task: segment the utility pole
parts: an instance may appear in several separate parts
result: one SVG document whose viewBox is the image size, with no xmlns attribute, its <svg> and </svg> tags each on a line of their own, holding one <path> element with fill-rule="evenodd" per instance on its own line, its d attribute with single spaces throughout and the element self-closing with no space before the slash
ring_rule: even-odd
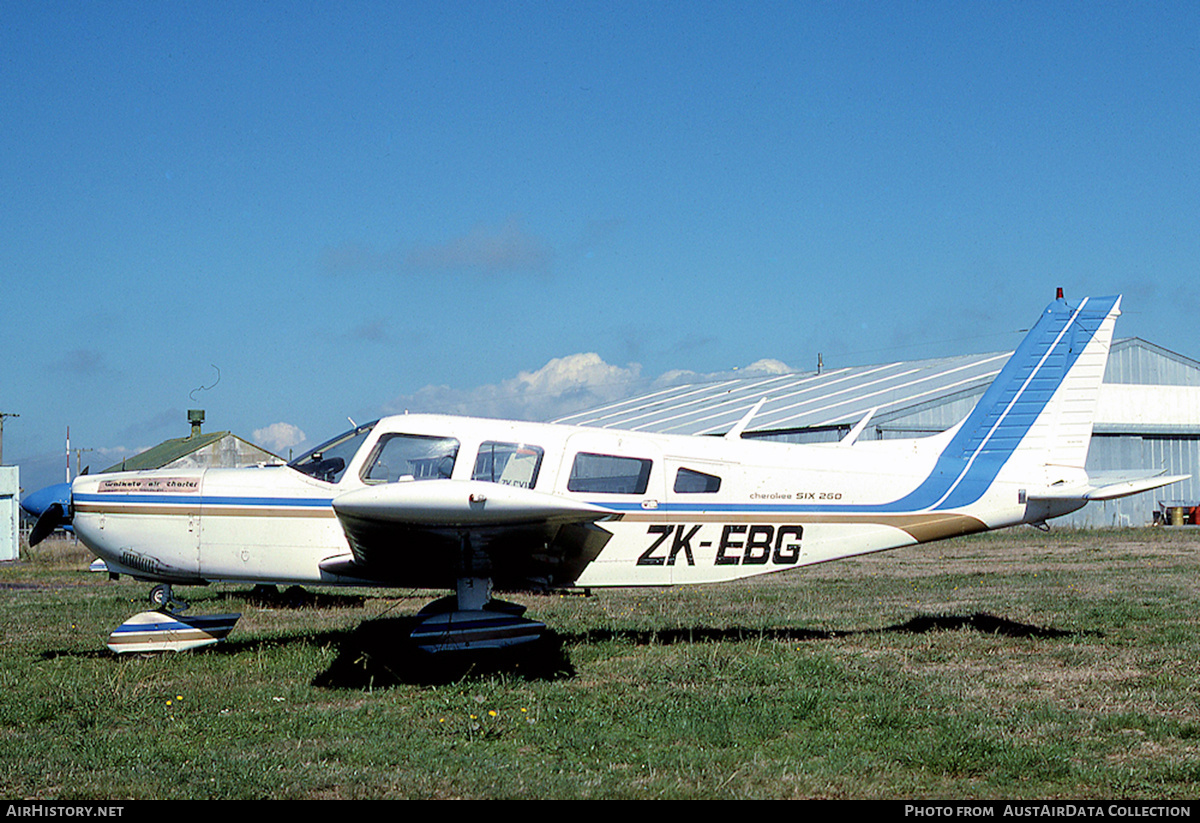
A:
<svg viewBox="0 0 1200 823">
<path fill-rule="evenodd" d="M 12 417 L 19 417 L 19 414 L 0 412 L 0 466 L 3 466 L 3 423 L 5 418 Z"/>
<path fill-rule="evenodd" d="M 80 474 L 81 454 L 85 452 L 91 452 L 95 450 L 91 448 L 77 448 L 75 449 L 76 463 L 76 476 L 78 477 Z"/>
</svg>

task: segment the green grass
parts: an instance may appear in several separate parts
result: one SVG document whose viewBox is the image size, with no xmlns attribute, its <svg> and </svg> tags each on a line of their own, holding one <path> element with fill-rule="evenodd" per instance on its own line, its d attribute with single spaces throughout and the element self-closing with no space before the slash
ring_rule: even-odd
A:
<svg viewBox="0 0 1200 823">
<path fill-rule="evenodd" d="M 197 613 L 241 610 L 245 616 L 227 643 L 195 653 L 116 657 L 103 649 L 107 632 L 142 607 L 148 585 L 86 573 L 86 558 L 61 545 L 0 568 L 0 695 L 0 791 L 4 796 L 73 799 L 190 798 L 1135 798 L 1194 798 L 1200 790 L 1200 601 L 1196 581 L 1200 534 L 1166 529 L 1116 532 L 1013 532 L 960 539 L 725 586 L 600 592 L 592 596 L 514 596 L 555 630 L 547 642 L 527 654 L 434 668 L 404 651 L 398 635 L 435 592 L 316 590 L 301 607 L 263 604 L 244 585 L 181 589 Z"/>
</svg>

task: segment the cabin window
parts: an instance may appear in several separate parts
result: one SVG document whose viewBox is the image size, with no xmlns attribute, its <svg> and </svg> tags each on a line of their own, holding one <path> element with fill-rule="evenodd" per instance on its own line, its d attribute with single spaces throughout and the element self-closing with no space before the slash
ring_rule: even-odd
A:
<svg viewBox="0 0 1200 823">
<path fill-rule="evenodd" d="M 377 420 L 358 427 L 318 446 L 302 455 L 289 464 L 294 469 L 317 479 L 331 483 L 337 483 L 341 478 L 347 466 L 377 422 Z"/>
<path fill-rule="evenodd" d="M 537 480 L 544 452 L 541 447 L 522 444 L 489 441 L 481 444 L 471 479 L 524 488 L 533 488 Z"/>
<path fill-rule="evenodd" d="M 716 476 L 685 468 L 680 468 L 676 475 L 673 490 L 677 493 L 715 493 L 719 491 L 721 484 L 721 478 Z"/>
<path fill-rule="evenodd" d="M 624 494 L 644 494 L 647 490 L 652 461 L 648 459 L 633 458 L 581 452 L 576 455 L 568 482 L 568 490 L 574 492 Z"/>
<path fill-rule="evenodd" d="M 376 445 L 373 455 L 364 468 L 363 480 L 370 483 L 381 483 L 414 480 L 444 479 L 451 476 L 459 448 L 459 441 L 454 438 L 421 435 L 394 434 L 383 436 Z"/>
</svg>

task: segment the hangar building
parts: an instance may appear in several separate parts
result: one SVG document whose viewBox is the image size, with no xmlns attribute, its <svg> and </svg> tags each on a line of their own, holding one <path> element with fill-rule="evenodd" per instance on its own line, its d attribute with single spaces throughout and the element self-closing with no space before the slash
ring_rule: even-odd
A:
<svg viewBox="0 0 1200 823">
<path fill-rule="evenodd" d="M 963 420 L 1012 353 L 1002 352 L 795 373 L 742 375 L 735 372 L 726 378 L 673 386 L 564 417 L 554 422 L 665 433 L 719 435 L 731 429 L 760 398 L 767 398 L 743 436 L 794 442 L 831 442 L 841 438 L 872 409 L 876 409 L 861 437 L 878 439 L 923 436 L 943 431 Z M 1139 526 L 1183 516 L 1192 524 L 1191 508 L 1200 506 L 1200 363 L 1136 337 L 1113 342 L 1100 397 L 1087 464 L 1089 474 L 1165 471 L 1169 474 L 1192 474 L 1191 478 L 1164 488 L 1118 500 L 1094 502 L 1074 514 L 1052 521 L 1060 526 Z"/>
</svg>

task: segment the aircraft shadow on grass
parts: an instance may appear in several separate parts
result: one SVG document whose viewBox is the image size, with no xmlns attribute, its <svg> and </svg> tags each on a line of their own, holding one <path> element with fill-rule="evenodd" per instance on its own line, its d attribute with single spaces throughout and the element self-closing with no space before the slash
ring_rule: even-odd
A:
<svg viewBox="0 0 1200 823">
<path fill-rule="evenodd" d="M 231 639 L 202 653 L 232 656 L 253 649 L 287 646 L 295 643 L 336 649 L 335 660 L 311 682 L 317 687 L 335 689 L 369 689 L 405 685 L 437 685 L 498 675 L 531 680 L 571 679 L 577 673 L 565 649 L 574 645 L 618 641 L 642 646 L 708 643 L 736 643 L 755 639 L 796 643 L 844 639 L 859 636 L 895 634 L 919 635 L 937 631 L 970 630 L 1015 639 L 1053 639 L 1078 636 L 1080 632 L 1029 624 L 982 612 L 971 614 L 918 615 L 903 623 L 872 629 L 826 630 L 797 628 L 707 627 L 681 627 L 657 629 L 593 629 L 576 633 L 561 633 L 550 630 L 533 642 L 504 649 L 432 655 L 398 639 L 407 637 L 421 618 L 416 615 L 367 619 L 351 630 L 271 638 Z M 312 593 L 298 587 L 280 592 L 271 588 L 223 594 L 219 597 L 274 608 L 328 608 L 361 607 L 367 598 L 351 595 Z M 100 658 L 113 656 L 105 651 L 68 652 L 48 650 L 41 655 L 44 660 L 61 657 Z M 1100 636 L 1099 631 L 1086 631 L 1085 635 Z"/>
<path fill-rule="evenodd" d="M 876 634 L 923 634 L 935 631 L 969 630 L 1016 639 L 1036 638 L 1051 639 L 1078 636 L 1078 632 L 1032 625 L 985 613 L 966 615 L 920 615 L 902 624 L 876 629 L 833 631 L 785 628 L 724 628 L 690 627 L 648 630 L 597 629 L 579 633 L 546 632 L 539 640 L 503 651 L 466 652 L 455 655 L 431 655 L 395 641 L 400 632 L 409 629 L 417 617 L 386 618 L 366 621 L 353 631 L 326 638 L 338 647 L 338 655 L 329 668 L 314 679 L 313 684 L 325 688 L 377 688 L 401 684 L 433 685 L 499 674 L 531 680 L 554 680 L 574 677 L 575 670 L 565 649 L 573 645 L 612 641 L 631 642 L 637 645 L 670 645 L 678 643 L 733 643 L 756 639 L 793 642 L 810 642 Z"/>
<path fill-rule="evenodd" d="M 781 627 L 679 627 L 656 629 L 592 629 L 571 634 L 548 630 L 536 641 L 504 649 L 432 655 L 399 638 L 407 638 L 420 620 L 419 615 L 370 618 L 351 630 L 271 638 L 231 639 L 203 653 L 223 655 L 298 643 L 336 649 L 337 655 L 329 667 L 314 678 L 313 686 L 335 689 L 369 689 L 403 685 L 435 685 L 499 675 L 531 680 L 571 679 L 576 673 L 565 649 L 570 646 L 613 641 L 632 643 L 639 646 L 708 643 L 735 643 L 750 640 L 786 641 L 794 643 L 833 640 L 869 635 L 903 634 L 918 635 L 936 631 L 968 630 L 1015 639 L 1053 639 L 1076 636 L 1081 632 L 1033 625 L 982 612 L 971 614 L 918 615 L 903 623 L 872 629 L 827 630 Z M 274 587 L 258 587 L 252 590 L 221 593 L 216 599 L 278 609 L 333 608 L 360 608 L 371 598 L 365 596 L 311 592 L 299 586 L 280 591 Z M 111 652 L 46 650 L 41 656 L 44 660 L 61 657 L 98 658 L 111 657 Z M 1100 636 L 1099 631 L 1085 631 L 1086 636 Z"/>
</svg>

